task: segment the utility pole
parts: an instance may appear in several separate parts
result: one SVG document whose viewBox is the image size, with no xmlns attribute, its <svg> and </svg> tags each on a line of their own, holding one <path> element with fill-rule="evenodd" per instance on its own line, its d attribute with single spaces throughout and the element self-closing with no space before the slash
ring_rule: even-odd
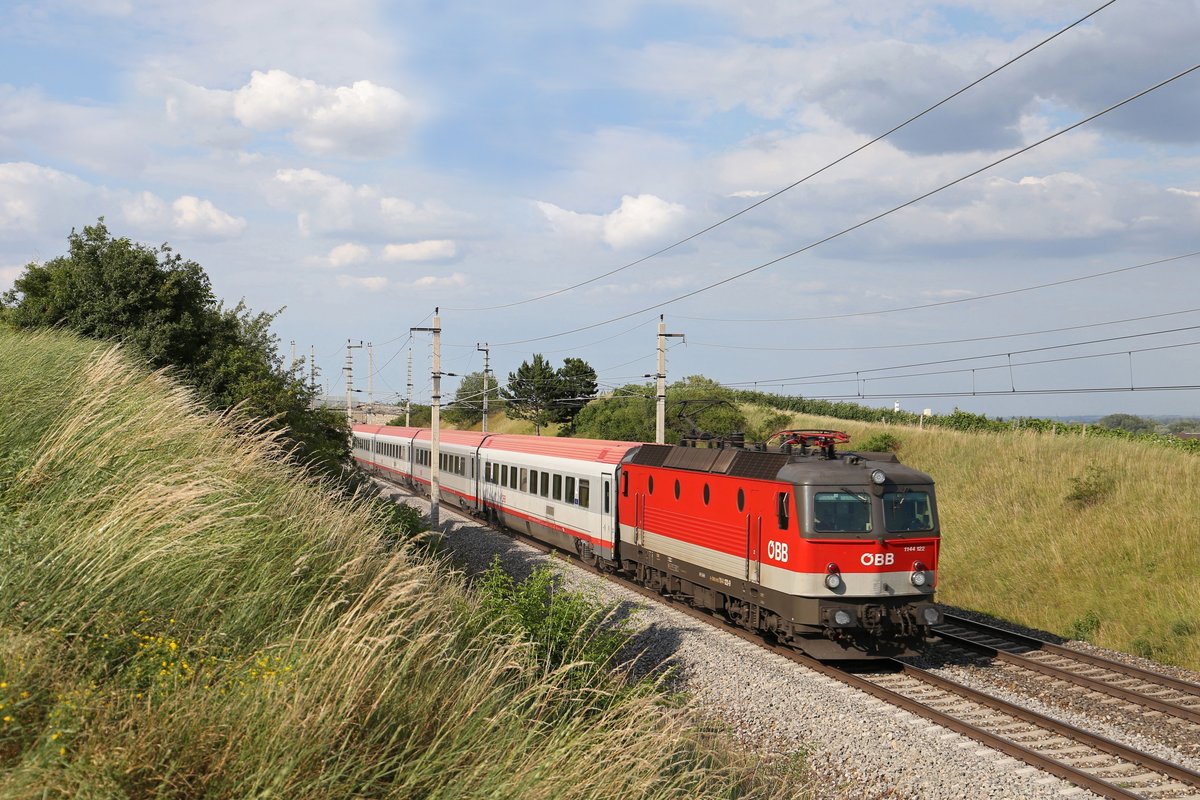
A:
<svg viewBox="0 0 1200 800">
<path fill-rule="evenodd" d="M 410 415 L 411 411 L 413 387 L 412 376 L 412 349 L 410 345 L 408 353 L 407 380 L 407 394 L 405 406 L 405 427 L 410 427 Z"/>
<path fill-rule="evenodd" d="M 488 429 L 488 408 L 489 374 L 490 374 L 489 363 L 490 352 L 487 342 L 480 346 L 477 342 L 477 351 L 484 352 L 483 387 L 482 414 L 483 414 L 481 432 L 486 433 Z"/>
<path fill-rule="evenodd" d="M 347 353 L 345 370 L 346 376 L 346 410 L 347 420 L 349 424 L 353 425 L 352 407 L 352 394 L 353 390 L 352 375 L 353 366 L 352 355 L 352 349 L 362 349 L 362 342 L 356 345 L 351 344 L 351 340 L 347 339 Z"/>
<path fill-rule="evenodd" d="M 368 397 L 369 413 L 374 413 L 373 394 L 373 376 L 374 372 L 373 363 L 373 343 L 367 343 L 368 363 L 367 392 Z"/>
<path fill-rule="evenodd" d="M 436 306 L 432 321 L 432 328 L 411 328 L 409 333 L 421 331 L 432 332 L 432 383 L 431 406 L 431 443 L 430 466 L 431 483 L 430 488 L 430 518 L 432 527 L 437 529 L 440 525 L 439 505 L 440 501 L 440 418 L 441 352 L 441 331 L 439 310 Z"/>
<path fill-rule="evenodd" d="M 656 376 L 657 384 L 656 419 L 656 444 L 663 444 L 665 440 L 665 414 L 666 392 L 666 338 L 684 338 L 684 334 L 678 333 L 667 333 L 664 315 L 660 315 L 657 338 L 657 371 Z"/>
<path fill-rule="evenodd" d="M 309 377 L 309 383 L 312 396 L 312 407 L 316 408 L 318 404 L 317 397 L 316 369 L 315 364 L 315 346 L 310 344 Z"/>
<path fill-rule="evenodd" d="M 296 341 L 292 339 L 290 343 L 291 349 L 290 371 L 294 373 L 296 369 L 297 360 L 296 353 Z"/>
</svg>

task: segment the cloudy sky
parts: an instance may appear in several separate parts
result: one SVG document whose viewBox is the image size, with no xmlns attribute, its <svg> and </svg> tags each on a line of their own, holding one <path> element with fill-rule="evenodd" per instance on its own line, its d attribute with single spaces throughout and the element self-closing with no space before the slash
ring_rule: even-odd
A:
<svg viewBox="0 0 1200 800">
<path fill-rule="evenodd" d="M 872 220 L 1196 65 L 1200 20 L 1198 0 L 1121 0 L 916 122 L 712 231 L 683 241 L 849 153 L 1100 6 L 1103 0 L 811 1 L 403 2 L 340 1 L 10 0 L 0 6 L 0 289 L 9 288 L 25 264 L 63 254 L 69 232 L 104 216 L 114 234 L 174 248 L 205 266 L 220 297 L 265 311 L 287 306 L 276 327 L 284 348 L 314 349 L 323 380 L 340 392 L 346 339 L 373 343 L 376 399 L 403 394 L 408 347 L 413 346 L 417 400 L 429 398 L 429 338 L 407 336 L 441 306 L 445 370 L 462 374 L 483 366 L 475 343 L 491 343 L 493 367 L 503 378 L 533 353 L 586 358 L 607 386 L 640 381 L 655 369 L 655 331 L 660 312 L 674 334 L 667 372 L 816 397 L 862 396 L 868 404 L 1014 415 L 1148 413 L 1200 415 L 1200 390 L 1094 391 L 1200 385 L 1200 324 L 1200 255 L 1200 221 L 1200 71 L 882 218 Z M 356 384 L 365 389 L 366 351 L 356 351 Z"/>
</svg>

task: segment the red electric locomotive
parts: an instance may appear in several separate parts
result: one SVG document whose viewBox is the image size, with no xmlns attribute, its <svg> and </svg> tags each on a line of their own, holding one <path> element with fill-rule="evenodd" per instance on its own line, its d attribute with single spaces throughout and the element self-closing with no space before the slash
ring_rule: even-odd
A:
<svg viewBox="0 0 1200 800">
<path fill-rule="evenodd" d="M 933 602 L 939 540 L 935 490 L 930 476 L 899 463 L 893 454 L 836 452 L 836 444 L 850 441 L 844 433 L 830 431 L 782 431 L 779 445 L 692 447 L 447 431 L 437 461 L 447 498 L 478 515 L 576 553 L 592 564 L 631 576 L 639 582 L 694 605 L 722 613 L 738 625 L 764 631 L 823 660 L 908 654 L 942 618 Z M 424 429 L 354 426 L 354 456 L 360 465 L 427 492 L 432 463 L 429 432 Z"/>
</svg>

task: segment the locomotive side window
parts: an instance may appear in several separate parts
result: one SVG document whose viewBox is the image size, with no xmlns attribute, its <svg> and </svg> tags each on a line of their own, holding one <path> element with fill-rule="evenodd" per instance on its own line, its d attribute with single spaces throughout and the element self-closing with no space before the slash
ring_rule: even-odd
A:
<svg viewBox="0 0 1200 800">
<path fill-rule="evenodd" d="M 681 492 L 681 487 L 680 482 L 677 478 L 674 483 L 674 495 L 676 500 L 679 500 Z"/>
<path fill-rule="evenodd" d="M 654 488 L 654 484 L 653 477 L 651 474 L 648 478 L 648 494 L 653 494 Z"/>
<path fill-rule="evenodd" d="M 928 493 L 921 491 L 886 492 L 883 497 L 885 527 L 890 532 L 912 531 L 930 531 L 933 527 Z"/>
<path fill-rule="evenodd" d="M 629 476 L 628 472 L 622 472 L 622 495 L 627 497 L 629 493 Z"/>
<path fill-rule="evenodd" d="M 708 483 L 705 483 L 703 489 L 703 501 L 706 506 L 710 503 L 710 488 Z"/>
<path fill-rule="evenodd" d="M 778 526 L 780 530 L 788 530 L 790 519 L 790 494 L 787 492 L 779 492 L 777 496 L 777 510 Z"/>
<path fill-rule="evenodd" d="M 814 530 L 820 532 L 840 532 L 863 533 L 872 531 L 870 496 L 864 492 L 837 491 L 816 493 L 814 503 Z"/>
<path fill-rule="evenodd" d="M 743 488 L 739 488 L 737 495 L 737 505 L 739 512 L 744 511 L 745 501 L 745 496 Z"/>
</svg>

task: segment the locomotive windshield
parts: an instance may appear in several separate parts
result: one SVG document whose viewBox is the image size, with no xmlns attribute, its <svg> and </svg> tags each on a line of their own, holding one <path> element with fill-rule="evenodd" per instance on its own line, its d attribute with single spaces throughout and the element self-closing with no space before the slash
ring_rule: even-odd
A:
<svg viewBox="0 0 1200 800">
<path fill-rule="evenodd" d="M 883 495 L 885 525 L 888 532 L 917 531 L 932 531 L 933 523 L 928 492 L 906 490 L 898 492 L 888 492 Z"/>
<path fill-rule="evenodd" d="M 864 533 L 872 531 L 870 496 L 864 492 L 854 492 L 845 489 L 835 492 L 819 492 L 815 493 L 814 512 L 814 530 L 818 532 L 841 532 Z"/>
</svg>

